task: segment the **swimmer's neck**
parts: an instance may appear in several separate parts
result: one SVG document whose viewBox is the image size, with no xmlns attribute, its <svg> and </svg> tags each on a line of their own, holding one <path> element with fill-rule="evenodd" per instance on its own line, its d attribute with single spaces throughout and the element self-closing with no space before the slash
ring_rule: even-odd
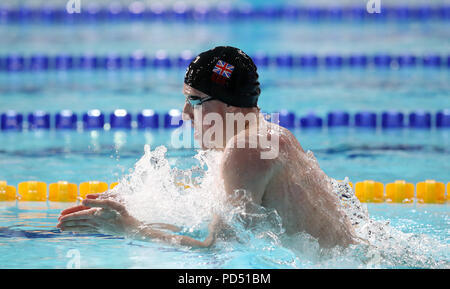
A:
<svg viewBox="0 0 450 289">
<path fill-rule="evenodd" d="M 227 135 L 227 137 L 224 146 L 216 149 L 223 152 L 227 147 L 227 146 L 231 140 L 235 138 L 239 135 L 241 135 L 245 133 L 246 137 L 246 141 L 247 141 L 247 137 L 249 137 L 250 133 L 255 132 L 253 133 L 258 133 L 261 125 L 263 125 L 267 126 L 267 122 L 264 118 L 264 116 L 260 113 L 260 109 L 258 108 L 251 108 L 251 110 L 246 112 L 240 111 L 244 116 L 245 118 L 249 113 L 254 113 L 256 117 L 254 121 L 246 121 L 244 126 L 238 126 L 236 121 L 234 124 L 234 128 L 233 130 L 234 134 L 228 137 Z"/>
</svg>

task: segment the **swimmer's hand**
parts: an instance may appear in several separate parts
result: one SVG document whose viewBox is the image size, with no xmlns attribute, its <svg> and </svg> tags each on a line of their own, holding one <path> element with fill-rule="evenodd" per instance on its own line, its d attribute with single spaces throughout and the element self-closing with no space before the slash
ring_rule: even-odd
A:
<svg viewBox="0 0 450 289">
<path fill-rule="evenodd" d="M 77 212 L 84 210 L 90 209 L 90 207 L 87 207 L 82 205 L 78 205 L 66 209 L 62 211 L 60 217 L 57 219 L 59 220 L 65 215 Z M 90 194 L 86 195 L 86 198 L 89 199 L 98 199 L 101 195 L 103 200 L 110 197 L 114 195 L 110 195 L 109 192 L 104 192 L 106 193 L 100 193 Z"/>
<path fill-rule="evenodd" d="M 136 229 L 140 224 L 140 222 L 130 215 L 128 213 L 124 205 L 116 201 L 105 199 L 101 200 L 92 198 L 83 200 L 82 205 L 68 209 L 70 212 L 63 212 L 59 219 L 57 227 L 64 231 L 68 231 L 86 233 L 100 233 L 124 236 L 128 235 L 131 231 Z"/>
<path fill-rule="evenodd" d="M 92 198 L 88 198 L 83 201 L 81 206 L 70 208 L 64 211 L 59 218 L 58 228 L 63 231 L 79 232 L 84 233 L 100 233 L 123 236 L 141 240 L 150 240 L 157 239 L 172 244 L 176 244 L 194 247 L 210 247 L 216 240 L 216 232 L 211 230 L 209 236 L 202 242 L 186 236 L 176 235 L 165 232 L 154 227 L 174 231 L 179 231 L 178 227 L 172 225 L 159 223 L 155 224 L 145 225 L 130 215 L 123 204 L 112 200 Z M 217 226 L 217 222 L 212 222 L 209 229 L 213 229 Z"/>
</svg>

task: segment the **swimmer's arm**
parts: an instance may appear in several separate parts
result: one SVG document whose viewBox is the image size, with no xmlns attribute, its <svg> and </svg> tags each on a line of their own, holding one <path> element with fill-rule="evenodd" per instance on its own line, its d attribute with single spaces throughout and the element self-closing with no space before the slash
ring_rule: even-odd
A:
<svg viewBox="0 0 450 289">
<path fill-rule="evenodd" d="M 242 203 L 250 201 L 259 205 L 261 204 L 266 189 L 270 181 L 279 169 L 279 165 L 276 159 L 261 159 L 261 150 L 257 148 L 253 149 L 249 149 L 227 148 L 224 153 L 221 169 L 221 174 L 223 178 L 225 190 L 229 198 L 230 203 L 235 206 L 246 205 Z M 237 194 L 237 190 L 245 190 L 248 198 L 243 198 L 242 194 Z"/>
<path fill-rule="evenodd" d="M 319 239 L 319 244 L 324 247 L 333 247 L 337 245 L 344 247 L 346 247 L 351 244 L 356 244 L 358 239 L 347 215 L 341 210 L 340 203 L 336 195 L 329 193 L 332 189 L 329 182 L 320 181 L 328 178 L 318 165 L 314 170 L 306 170 L 300 173 L 310 175 L 304 178 L 310 180 L 307 182 L 303 182 L 305 190 L 312 193 L 307 195 L 307 197 L 314 198 L 314 202 L 320 202 L 322 205 L 319 210 L 314 210 L 315 216 L 314 216 L 317 226 L 317 231 L 313 232 L 312 235 Z"/>
<path fill-rule="evenodd" d="M 176 235 L 157 230 L 150 228 L 142 230 L 139 235 L 145 239 L 147 238 L 152 239 L 158 239 L 164 242 L 172 244 L 176 244 L 186 246 L 204 248 L 210 247 L 214 244 L 216 240 L 218 235 L 222 228 L 221 218 L 217 215 L 214 215 L 212 220 L 208 227 L 209 234 L 204 241 L 200 241 L 190 237 L 186 236 Z M 177 228 L 176 231 L 180 231 L 178 227 L 172 225 L 164 224 L 159 223 L 158 226 L 169 226 L 173 228 L 167 228 L 175 232 L 174 228 Z"/>
<path fill-rule="evenodd" d="M 83 200 L 82 205 L 68 209 L 59 217 L 57 227 L 62 231 L 66 231 L 86 233 L 104 233 L 108 234 L 128 237 L 139 240 L 159 240 L 171 244 L 175 244 L 187 246 L 204 248 L 213 245 L 216 239 L 214 227 L 210 225 L 210 232 L 208 236 L 203 242 L 189 237 L 169 233 L 161 230 L 179 231 L 179 228 L 173 225 L 160 223 L 148 224 L 144 224 L 129 214 L 124 205 L 116 201 L 105 199 L 92 198 Z"/>
<path fill-rule="evenodd" d="M 205 248 L 209 247 L 213 245 L 216 239 L 216 235 L 211 231 L 204 241 L 200 241 L 190 237 L 172 234 L 166 232 L 151 228 L 144 228 L 139 230 L 137 234 L 133 234 L 133 239 L 146 240 L 152 240 L 156 239 L 173 245 L 179 245 L 193 247 Z"/>
</svg>

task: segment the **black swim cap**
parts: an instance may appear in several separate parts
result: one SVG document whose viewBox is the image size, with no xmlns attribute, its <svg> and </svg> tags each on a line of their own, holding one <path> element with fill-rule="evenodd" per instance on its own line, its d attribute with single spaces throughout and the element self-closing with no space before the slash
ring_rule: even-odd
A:
<svg viewBox="0 0 450 289">
<path fill-rule="evenodd" d="M 185 76 L 184 83 L 202 92 L 227 104 L 238 107 L 256 107 L 260 93 L 260 89 L 258 79 L 257 68 L 251 58 L 241 50 L 230 46 L 219 46 L 200 54 L 192 61 L 187 69 Z"/>
</svg>

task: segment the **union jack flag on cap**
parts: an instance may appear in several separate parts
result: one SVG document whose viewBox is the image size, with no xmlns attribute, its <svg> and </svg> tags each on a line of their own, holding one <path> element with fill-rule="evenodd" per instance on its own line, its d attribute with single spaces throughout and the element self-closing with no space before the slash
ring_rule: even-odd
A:
<svg viewBox="0 0 450 289">
<path fill-rule="evenodd" d="M 232 73 L 235 67 L 221 60 L 219 60 L 215 66 L 213 70 L 213 72 L 217 73 L 218 74 L 227 78 L 230 78 Z"/>
</svg>

